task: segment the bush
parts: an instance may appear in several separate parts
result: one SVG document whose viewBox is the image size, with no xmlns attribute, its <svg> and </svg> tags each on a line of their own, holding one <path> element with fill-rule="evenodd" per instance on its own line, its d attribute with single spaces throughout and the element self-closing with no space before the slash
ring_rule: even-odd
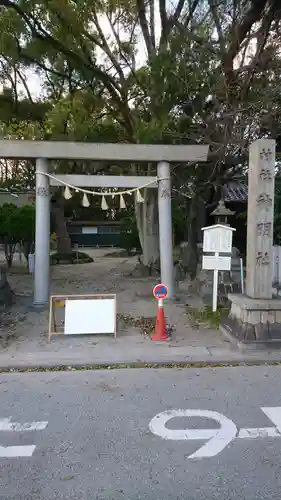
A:
<svg viewBox="0 0 281 500">
<path fill-rule="evenodd" d="M 28 260 L 28 254 L 33 250 L 35 230 L 35 207 L 32 205 L 26 205 L 18 207 L 12 203 L 5 203 L 0 208 L 0 234 L 1 242 L 4 243 L 5 256 L 9 268 L 11 267 L 15 250 L 17 244 L 20 244 L 23 249 L 26 260 Z"/>
<path fill-rule="evenodd" d="M 51 260 L 51 265 L 62 264 L 75 264 L 90 263 L 95 261 L 90 257 L 90 256 L 83 252 L 79 252 L 73 251 L 70 253 L 58 253 L 58 252 L 52 255 L 51 254 L 50 262 Z"/>
</svg>

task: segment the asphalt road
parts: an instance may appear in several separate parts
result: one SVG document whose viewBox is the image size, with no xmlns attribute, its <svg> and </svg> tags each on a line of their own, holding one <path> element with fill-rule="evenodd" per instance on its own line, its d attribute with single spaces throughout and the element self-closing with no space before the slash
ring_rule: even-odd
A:
<svg viewBox="0 0 281 500">
<path fill-rule="evenodd" d="M 144 500 L 233 500 L 280 499 L 281 483 L 281 437 L 273 423 L 260 408 L 281 406 L 280 382 L 281 367 L 250 367 L 191 369 L 136 369 L 89 372 L 75 372 L 0 374 L 0 456 L 0 498 L 4 500 Z M 205 410 L 218 412 L 232 421 L 223 422 L 224 435 L 210 446 L 210 453 L 216 453 L 216 446 L 229 436 L 234 426 L 237 431 L 229 444 L 215 455 L 201 458 L 189 458 L 209 441 L 210 436 L 200 441 L 164 439 L 150 431 L 149 424 L 156 414 L 174 409 Z M 206 429 L 219 429 L 220 425 L 210 418 L 177 416 L 166 424 L 171 436 L 177 436 L 178 429 Z M 237 438 L 242 428 L 271 428 L 271 431 L 255 431 L 258 437 L 241 439 Z M 3 458 L 3 455 L 21 453 L 27 449 L 32 456 Z M 154 430 L 162 432 L 159 426 L 162 416 L 154 421 Z M 41 422 L 41 424 L 30 424 L 38 430 L 28 430 L 27 422 Z M 34 450 L 19 447 L 36 445 Z"/>
</svg>

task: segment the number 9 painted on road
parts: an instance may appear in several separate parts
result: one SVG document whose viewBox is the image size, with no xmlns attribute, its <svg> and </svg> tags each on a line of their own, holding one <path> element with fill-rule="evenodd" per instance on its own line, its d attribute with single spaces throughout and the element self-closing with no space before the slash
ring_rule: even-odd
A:
<svg viewBox="0 0 281 500">
<path fill-rule="evenodd" d="M 274 423 L 275 427 L 251 428 L 243 428 L 238 431 L 236 426 L 233 421 L 222 414 L 214 411 L 194 409 L 195 410 L 185 409 L 175 409 L 157 414 L 149 423 L 149 428 L 152 433 L 166 440 L 204 440 L 208 441 L 201 448 L 187 458 L 197 458 L 214 457 L 228 446 L 235 438 L 243 439 L 268 438 L 266 437 L 274 438 L 281 437 L 281 407 L 260 407 L 264 414 Z M 169 429 L 165 426 L 169 420 L 178 417 L 196 417 L 207 418 L 216 421 L 221 427 L 214 429 Z"/>
<path fill-rule="evenodd" d="M 179 409 L 164 412 L 157 415 L 150 421 L 149 426 L 152 433 L 159 436 L 164 439 L 169 440 L 209 440 L 206 444 L 187 458 L 192 458 L 213 457 L 223 450 L 236 436 L 237 432 L 237 428 L 233 421 L 221 414 L 213 411 L 205 410 L 185 410 Z M 220 424 L 220 428 L 212 429 L 195 429 L 173 430 L 167 428 L 166 425 L 169 420 L 178 417 L 200 417 L 214 420 Z"/>
</svg>

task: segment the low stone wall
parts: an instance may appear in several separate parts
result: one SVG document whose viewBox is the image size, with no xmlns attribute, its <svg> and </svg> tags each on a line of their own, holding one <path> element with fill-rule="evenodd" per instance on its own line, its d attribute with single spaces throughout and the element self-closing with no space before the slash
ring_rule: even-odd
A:
<svg viewBox="0 0 281 500">
<path fill-rule="evenodd" d="M 229 298 L 231 302 L 231 307 L 228 321 L 229 327 L 234 335 L 241 340 L 251 341 L 262 340 L 281 340 L 281 300 L 277 298 L 273 298 L 272 300 L 254 299 L 241 295 L 230 294 Z"/>
</svg>

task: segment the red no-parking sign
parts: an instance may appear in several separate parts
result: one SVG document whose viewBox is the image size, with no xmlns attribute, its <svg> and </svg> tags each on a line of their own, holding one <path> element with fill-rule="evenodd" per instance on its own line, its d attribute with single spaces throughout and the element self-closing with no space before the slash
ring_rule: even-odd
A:
<svg viewBox="0 0 281 500">
<path fill-rule="evenodd" d="M 153 293 L 154 297 L 158 300 L 167 298 L 168 294 L 168 289 L 166 285 L 162 284 L 157 284 L 153 289 Z"/>
</svg>

